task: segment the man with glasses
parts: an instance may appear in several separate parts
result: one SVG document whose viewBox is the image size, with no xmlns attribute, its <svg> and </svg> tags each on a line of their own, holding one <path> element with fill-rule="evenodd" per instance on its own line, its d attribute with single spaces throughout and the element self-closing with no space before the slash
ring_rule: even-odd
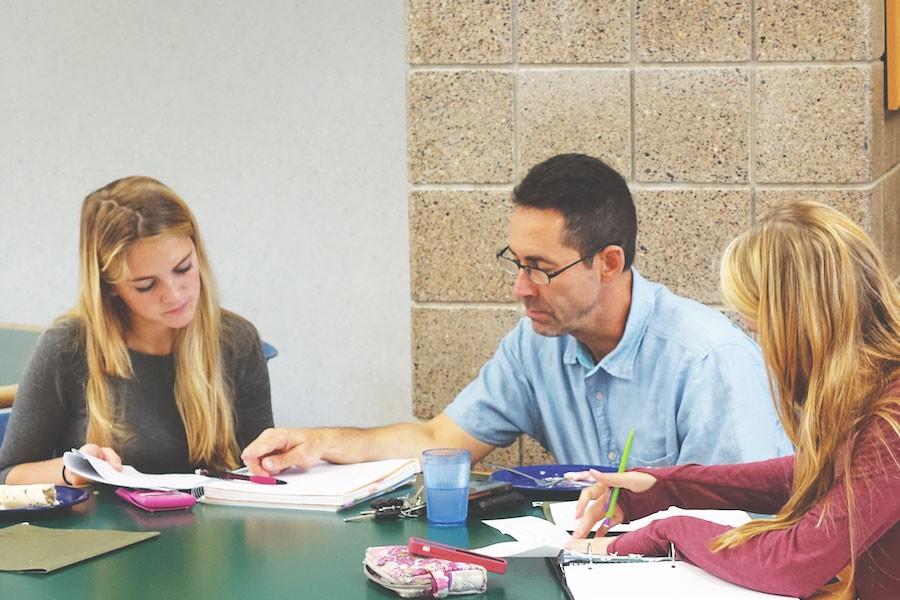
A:
<svg viewBox="0 0 900 600">
<path fill-rule="evenodd" d="M 510 221 L 508 244 L 495 255 L 500 266 L 514 276 L 513 293 L 523 302 L 526 315 L 505 338 L 480 373 L 441 414 L 428 421 L 373 428 L 269 429 L 243 451 L 243 459 L 253 472 L 275 473 L 292 465 L 307 466 L 320 459 L 343 463 L 415 455 L 430 447 L 463 447 L 472 451 L 473 460 L 479 460 L 496 447 L 510 445 L 524 432 L 534 437 L 562 463 L 617 466 L 629 430 L 637 430 L 628 466 L 658 466 L 695 462 L 707 464 L 744 462 L 789 454 L 792 450 L 777 420 L 758 346 L 719 312 L 672 293 L 662 285 L 645 280 L 633 266 L 637 225 L 635 208 L 625 180 L 602 161 L 585 155 L 567 154 L 554 157 L 534 167 L 512 193 L 515 209 Z"/>
</svg>

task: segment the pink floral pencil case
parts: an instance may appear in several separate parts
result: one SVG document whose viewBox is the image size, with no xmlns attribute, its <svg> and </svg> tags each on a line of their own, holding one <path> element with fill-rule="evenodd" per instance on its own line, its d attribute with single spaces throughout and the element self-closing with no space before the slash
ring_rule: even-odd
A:
<svg viewBox="0 0 900 600">
<path fill-rule="evenodd" d="M 443 598 L 449 595 L 472 594 L 485 592 L 487 585 L 487 573 L 483 566 L 421 556 L 411 555 L 407 546 L 393 545 L 371 547 L 367 548 L 364 563 L 364 571 L 367 577 L 376 583 L 394 591 L 402 597 L 407 598 L 426 597 Z"/>
</svg>

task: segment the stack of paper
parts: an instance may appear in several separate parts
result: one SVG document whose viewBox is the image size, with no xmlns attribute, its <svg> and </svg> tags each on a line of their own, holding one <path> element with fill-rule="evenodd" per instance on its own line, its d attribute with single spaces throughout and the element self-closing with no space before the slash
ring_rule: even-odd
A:
<svg viewBox="0 0 900 600">
<path fill-rule="evenodd" d="M 694 509 L 684 509 L 674 506 L 662 511 L 658 512 L 626 524 L 618 524 L 610 529 L 610 533 L 622 533 L 639 529 L 656 520 L 677 516 L 690 516 L 732 527 L 736 527 L 750 521 L 751 517 L 747 512 L 738 510 Z M 557 502 L 549 504 L 550 519 L 557 525 L 568 531 L 574 531 L 577 523 L 575 512 L 577 501 Z M 592 531 L 596 531 L 598 524 L 594 524 Z"/>
<path fill-rule="evenodd" d="M 419 470 L 419 462 L 415 459 L 392 459 L 386 460 L 344 465 L 320 463 L 306 470 L 295 469 L 279 474 L 277 478 L 286 481 L 287 485 L 263 485 L 239 480 L 213 480 L 204 484 L 201 502 L 213 504 L 250 506 L 304 510 L 337 511 L 412 482 Z"/>
<path fill-rule="evenodd" d="M 126 464 L 120 472 L 112 467 L 107 461 L 81 452 L 76 450 L 63 453 L 64 463 L 67 469 L 87 479 L 101 483 L 130 488 L 167 490 L 181 489 L 186 490 L 201 486 L 210 479 L 202 475 L 178 473 L 174 474 L 145 474 Z"/>
</svg>

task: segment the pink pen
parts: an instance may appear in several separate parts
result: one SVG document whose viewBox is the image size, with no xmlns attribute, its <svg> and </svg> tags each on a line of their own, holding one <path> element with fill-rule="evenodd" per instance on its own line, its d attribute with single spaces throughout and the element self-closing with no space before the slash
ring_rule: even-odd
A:
<svg viewBox="0 0 900 600">
<path fill-rule="evenodd" d="M 287 484 L 287 482 L 270 476 L 246 475 L 228 472 L 214 471 L 203 469 L 198 469 L 198 474 L 209 477 L 232 480 L 242 480 L 260 484 L 271 485 L 280 485 Z"/>
</svg>

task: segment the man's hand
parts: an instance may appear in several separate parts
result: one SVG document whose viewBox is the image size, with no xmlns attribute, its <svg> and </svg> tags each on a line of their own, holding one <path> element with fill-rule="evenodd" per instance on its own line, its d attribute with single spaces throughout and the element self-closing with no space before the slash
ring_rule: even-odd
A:
<svg viewBox="0 0 900 600">
<path fill-rule="evenodd" d="M 262 432 L 257 439 L 250 443 L 241 454 L 241 458 L 253 475 L 275 475 L 293 466 L 308 468 L 321 460 L 327 448 L 325 444 L 326 431 L 314 429 L 299 429 L 269 428 Z"/>
<path fill-rule="evenodd" d="M 656 478 L 648 474 L 640 472 L 612 473 L 604 473 L 591 469 L 589 473 L 591 478 L 598 483 L 581 491 L 576 508 L 576 517 L 579 521 L 572 538 L 585 538 L 595 524 L 603 518 L 608 509 L 608 502 L 612 487 L 618 487 L 636 493 L 641 493 L 650 489 L 657 482 Z M 600 537 L 604 536 L 611 526 L 622 522 L 626 518 L 621 507 L 617 506 L 611 521 L 607 526 L 598 529 L 596 535 Z"/>
</svg>

